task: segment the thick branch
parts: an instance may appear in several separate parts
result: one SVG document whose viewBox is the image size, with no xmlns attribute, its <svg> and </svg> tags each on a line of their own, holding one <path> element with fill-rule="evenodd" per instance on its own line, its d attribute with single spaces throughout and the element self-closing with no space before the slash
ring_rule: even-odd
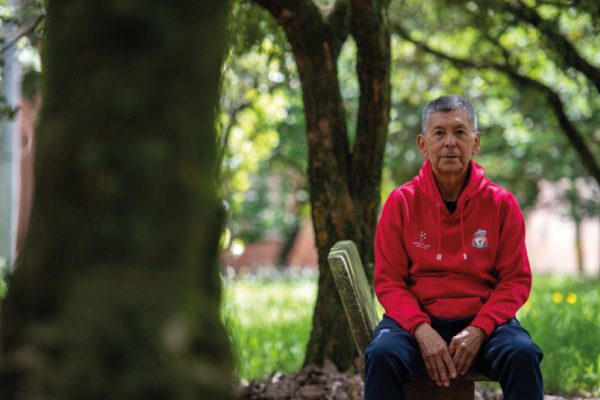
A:
<svg viewBox="0 0 600 400">
<path fill-rule="evenodd" d="M 35 31 L 35 30 L 44 19 L 46 15 L 40 15 L 34 23 L 28 28 L 19 33 L 17 36 L 5 44 L 0 50 L 0 55 L 2 54 L 10 48 L 21 38 L 30 34 Z"/>
<path fill-rule="evenodd" d="M 279 23 L 284 29 L 288 26 L 293 25 L 297 29 L 300 21 L 305 17 L 303 13 L 311 14 L 311 18 L 315 19 L 316 24 L 317 20 L 316 16 L 319 16 L 318 21 L 321 22 L 320 12 L 312 0 L 252 0 L 257 4 L 269 12 Z"/>
<path fill-rule="evenodd" d="M 558 56 L 565 67 L 572 67 L 583 73 L 596 87 L 600 93 L 600 69 L 590 64 L 586 59 L 582 57 L 564 35 L 561 34 L 555 23 L 542 18 L 535 9 L 527 6 L 520 0 L 512 0 L 506 4 L 509 10 L 513 13 L 520 19 L 534 26 L 546 37 L 548 45 L 552 47 L 556 55 Z"/>
<path fill-rule="evenodd" d="M 347 0 L 337 0 L 331 13 L 328 18 L 328 24 L 332 27 L 334 36 L 333 37 L 331 50 L 333 58 L 337 59 L 342 46 L 346 40 L 350 32 L 350 18 L 348 2 Z"/>
<path fill-rule="evenodd" d="M 366 184 L 370 187 L 378 187 L 381 180 L 381 174 L 383 162 L 384 147 L 387 140 L 387 132 L 389 120 L 390 96 L 390 73 L 391 63 L 389 35 L 385 13 L 386 9 L 384 2 L 364 0 L 350 0 L 352 24 L 351 31 L 357 45 L 357 71 L 360 88 L 359 108 L 357 121 L 356 136 L 353 150 L 351 170 L 351 189 L 354 195 L 360 198 L 368 195 L 359 189 Z"/>
<path fill-rule="evenodd" d="M 450 61 L 456 65 L 464 68 L 487 69 L 494 69 L 507 75 L 514 82 L 523 87 L 533 88 L 539 91 L 547 97 L 549 103 L 552 108 L 563 131 L 580 156 L 584 166 L 588 171 L 596 180 L 600 185 L 600 168 L 597 163 L 594 156 L 590 151 L 582 136 L 566 115 L 563 105 L 557 92 L 539 81 L 520 74 L 511 66 L 507 63 L 503 64 L 488 62 L 469 60 L 456 58 L 431 48 L 425 42 L 414 40 L 410 36 L 398 23 L 394 25 L 395 32 L 421 49 L 435 55 L 440 58 Z"/>
<path fill-rule="evenodd" d="M 217 162 L 215 165 L 215 170 L 213 173 L 216 182 L 221 173 L 225 152 L 229 142 L 229 138 L 233 127 L 237 124 L 237 116 L 239 112 L 249 107 L 253 103 L 247 102 L 245 103 L 240 103 L 229 110 L 228 115 L 229 119 L 227 127 L 223 130 L 220 136 L 221 138 L 221 142 L 219 148 L 217 149 L 219 152 L 217 158 Z"/>
<path fill-rule="evenodd" d="M 277 20 L 284 30 L 293 50 L 302 86 L 303 99 L 307 124 L 307 133 L 309 144 L 309 177 L 311 177 L 311 185 L 319 186 L 324 183 L 333 190 L 346 190 L 348 157 L 348 142 L 346 122 L 338 83 L 335 33 L 333 27 L 324 21 L 321 13 L 312 0 L 253 0 L 270 12 Z M 332 21 L 339 22 L 338 16 L 343 12 L 343 2 L 339 1 L 331 15 Z M 341 34 L 344 30 L 340 27 L 337 32 Z M 311 172 L 312 167 L 317 169 Z"/>
</svg>

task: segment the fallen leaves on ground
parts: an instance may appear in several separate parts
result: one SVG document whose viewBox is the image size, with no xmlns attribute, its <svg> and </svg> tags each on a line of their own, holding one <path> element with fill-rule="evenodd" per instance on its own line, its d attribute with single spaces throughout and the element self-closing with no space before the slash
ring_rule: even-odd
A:
<svg viewBox="0 0 600 400">
<path fill-rule="evenodd" d="M 360 375 L 350 372 L 339 372 L 334 363 L 329 360 L 325 360 L 324 366 L 320 368 L 314 365 L 307 366 L 298 372 L 285 376 L 280 372 L 274 373 L 262 380 L 248 382 L 237 389 L 237 399 L 242 400 L 364 400 L 364 383 Z M 490 390 L 481 385 L 475 384 L 475 400 L 503 400 L 502 392 Z M 567 398 L 556 396 L 545 395 L 543 400 L 600 400 L 596 398 Z"/>
</svg>

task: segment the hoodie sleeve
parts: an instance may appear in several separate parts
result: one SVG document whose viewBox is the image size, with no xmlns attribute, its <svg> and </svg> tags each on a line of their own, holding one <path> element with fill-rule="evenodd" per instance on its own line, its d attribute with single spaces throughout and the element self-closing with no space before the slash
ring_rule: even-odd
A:
<svg viewBox="0 0 600 400">
<path fill-rule="evenodd" d="M 375 259 L 374 288 L 379 301 L 384 308 L 387 316 L 395 320 L 413 336 L 417 326 L 423 322 L 431 323 L 429 317 L 422 311 L 416 298 L 409 290 L 407 285 L 409 261 L 405 248 L 402 211 L 405 207 L 405 199 L 400 190 L 396 189 L 389 197 L 384 206 L 376 232 L 375 245 Z"/>
<path fill-rule="evenodd" d="M 498 281 L 488 300 L 482 307 L 471 324 L 481 328 L 489 335 L 501 324 L 514 317 L 516 313 L 528 299 L 531 289 L 532 277 L 525 244 L 525 223 L 519 206 L 514 196 L 506 190 L 501 206 L 501 218 L 502 222 L 495 264 L 495 271 L 498 277 Z"/>
</svg>

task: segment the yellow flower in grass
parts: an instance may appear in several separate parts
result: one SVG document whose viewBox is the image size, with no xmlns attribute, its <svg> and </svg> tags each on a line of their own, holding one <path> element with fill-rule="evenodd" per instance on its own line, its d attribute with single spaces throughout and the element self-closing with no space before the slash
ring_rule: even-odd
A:
<svg viewBox="0 0 600 400">
<path fill-rule="evenodd" d="M 577 294 L 573 293 L 569 293 L 566 299 L 568 303 L 573 304 L 577 301 Z"/>
<path fill-rule="evenodd" d="M 528 301 L 523 305 L 523 309 L 526 311 L 529 311 L 532 307 L 532 305 L 530 301 Z"/>
<path fill-rule="evenodd" d="M 556 303 L 561 303 L 563 301 L 563 297 L 565 297 L 560 293 L 557 292 L 552 295 L 552 300 Z"/>
</svg>

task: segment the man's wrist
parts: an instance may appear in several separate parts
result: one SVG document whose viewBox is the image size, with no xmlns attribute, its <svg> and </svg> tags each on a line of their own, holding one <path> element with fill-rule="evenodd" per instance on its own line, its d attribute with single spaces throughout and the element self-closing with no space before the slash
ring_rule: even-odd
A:
<svg viewBox="0 0 600 400">
<path fill-rule="evenodd" d="M 426 321 L 419 323 L 414 330 L 414 334 L 415 338 L 416 338 L 418 334 L 428 327 L 430 326 Z"/>
<path fill-rule="evenodd" d="M 473 325 L 469 325 L 469 327 L 476 328 L 476 332 L 481 335 L 481 336 L 484 340 L 487 339 L 487 332 L 482 328 L 478 326 Z"/>
</svg>

